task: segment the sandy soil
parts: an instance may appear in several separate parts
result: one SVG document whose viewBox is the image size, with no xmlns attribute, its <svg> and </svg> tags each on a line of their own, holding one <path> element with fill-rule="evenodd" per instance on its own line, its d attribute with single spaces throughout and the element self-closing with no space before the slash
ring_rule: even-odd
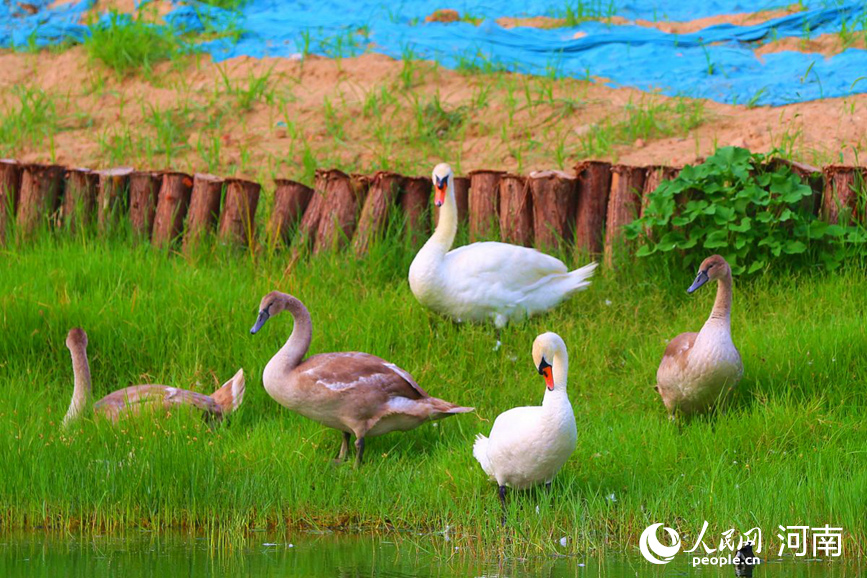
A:
<svg viewBox="0 0 867 578">
<path fill-rule="evenodd" d="M 797 3 L 786 8 L 750 13 L 742 13 L 713 16 L 684 22 L 668 21 L 630 20 L 622 17 L 614 16 L 600 19 L 600 21 L 618 25 L 635 25 L 656 28 L 664 32 L 675 34 L 686 34 L 699 31 L 710 26 L 721 24 L 732 24 L 742 26 L 757 24 L 800 11 L 801 7 Z M 566 19 L 541 16 L 529 18 L 520 18 L 506 17 L 497 19 L 497 23 L 506 28 L 512 28 L 520 26 L 542 28 L 554 28 L 566 25 Z"/>
<path fill-rule="evenodd" d="M 761 46 L 754 51 L 759 56 L 766 54 L 785 51 L 798 51 L 808 53 L 818 53 L 829 57 L 839 53 L 849 48 L 867 49 L 867 40 L 862 33 L 847 42 L 838 34 L 825 34 L 809 39 L 789 37 L 770 42 Z"/>
<path fill-rule="evenodd" d="M 98 64 L 90 63 L 80 46 L 59 54 L 0 53 L 0 124 L 20 107 L 16 87 L 25 86 L 52 95 L 57 114 L 57 128 L 49 131 L 50 138 L 26 140 L 13 150 L 0 150 L 0 156 L 13 156 L 23 161 L 52 161 L 68 165 L 98 167 L 117 165 L 240 174 L 254 178 L 310 176 L 311 165 L 368 171 L 383 168 L 426 174 L 436 162 L 446 158 L 465 172 L 482 167 L 523 171 L 570 167 L 587 156 L 632 164 L 686 164 L 711 153 L 716 146 L 737 145 L 760 151 L 783 147 L 799 160 L 816 165 L 840 161 L 853 162 L 863 147 L 867 123 L 867 96 L 755 109 L 699 102 L 700 124 L 689 130 L 616 143 L 601 155 L 588 147 L 589 136 L 623 123 L 634 109 L 652 110 L 660 125 L 677 116 L 676 105 L 690 107 L 691 103 L 590 82 L 567 79 L 556 81 L 512 74 L 468 75 L 446 70 L 429 63 L 416 63 L 407 87 L 405 64 L 377 54 L 337 61 L 311 57 L 306 61 L 240 58 L 217 65 L 205 56 L 159 65 L 152 78 L 118 78 Z M 246 105 L 243 93 L 265 74 L 268 88 Z"/>
</svg>

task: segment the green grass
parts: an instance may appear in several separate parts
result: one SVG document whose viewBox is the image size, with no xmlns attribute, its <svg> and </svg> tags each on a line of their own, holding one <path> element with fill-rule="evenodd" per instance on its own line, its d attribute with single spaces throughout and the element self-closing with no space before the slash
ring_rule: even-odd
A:
<svg viewBox="0 0 867 578">
<path fill-rule="evenodd" d="M 111 10 L 107 23 L 94 23 L 89 26 L 90 34 L 83 44 L 91 60 L 102 62 L 120 76 L 135 72 L 150 74 L 154 65 L 160 62 L 176 59 L 180 56 L 190 52 L 190 47 L 168 26 L 158 26 L 143 12 L 134 17 Z"/>
<path fill-rule="evenodd" d="M 54 98 L 40 89 L 23 86 L 14 86 L 11 91 L 13 97 L 13 103 L 0 112 L 0 155 L 11 155 L 23 146 L 38 146 L 52 139 L 54 135 L 59 129 L 60 121 L 57 113 Z"/>
<path fill-rule="evenodd" d="M 643 528 L 659 520 L 677 528 L 688 543 L 707 519 L 715 536 L 727 529 L 761 526 L 770 544 L 779 524 L 841 525 L 847 533 L 846 556 L 853 556 L 867 537 L 867 473 L 863 467 L 867 435 L 863 417 L 867 392 L 864 269 L 860 266 L 830 275 L 778 274 L 735 285 L 733 331 L 747 370 L 738 395 L 728 411 L 679 426 L 669 421 L 652 386 L 666 338 L 701 327 L 713 302 L 712 289 L 685 295 L 694 271 L 665 271 L 634 264 L 596 277 L 592 287 L 548 315 L 507 329 L 501 350 L 493 353 L 494 331 L 484 326 L 458 326 L 428 313 L 412 298 L 405 277 L 415 249 L 396 239 L 378 244 L 364 261 L 340 253 L 299 262 L 288 272 L 285 252 L 264 250 L 256 256 L 222 248 L 190 258 L 121 240 L 60 239 L 45 235 L 29 246 L 7 248 L 0 259 L 0 472 L 0 524 L 4 528 L 80 528 L 99 532 L 131 528 L 197 527 L 213 536 L 234 536 L 255 528 L 289 529 L 306 528 L 452 530 L 456 543 L 489 556 L 503 549 L 517 553 L 558 551 L 560 537 L 567 536 L 574 551 L 633 549 Z M 292 330 L 288 316 L 276 317 L 256 337 L 249 334 L 261 295 L 276 288 L 295 294 L 309 306 L 314 322 L 313 352 L 360 350 L 383 356 L 409 370 L 432 395 L 477 408 L 478 412 L 369 440 L 363 470 L 333 466 L 340 435 L 278 406 L 261 387 L 261 370 Z M 496 492 L 470 454 L 475 434 L 488 432 L 497 414 L 511 407 L 539 403 L 545 386 L 531 364 L 530 349 L 534 336 L 549 329 L 562 334 L 570 351 L 569 391 L 579 426 L 578 448 L 555 482 L 553 495 L 533 491 L 510 496 L 508 530 L 500 530 Z M 212 430 L 199 420 L 181 413 L 166 420 L 134 419 L 117 426 L 85 418 L 67 433 L 58 428 L 73 389 L 70 361 L 63 339 L 72 325 L 87 329 L 96 396 L 130 384 L 151 381 L 210 392 L 242 366 L 248 375 L 244 407 L 227 423 Z"/>
<path fill-rule="evenodd" d="M 554 16 L 565 19 L 563 26 L 568 27 L 575 27 L 586 21 L 609 19 L 616 14 L 616 8 L 613 2 L 602 0 L 593 0 L 589 1 L 579 0 L 568 1 L 562 9 L 553 11 Z"/>
<path fill-rule="evenodd" d="M 707 121 L 704 101 L 679 98 L 654 102 L 640 102 L 636 104 L 631 101 L 624 107 L 623 118 L 614 122 L 608 120 L 592 128 L 581 141 L 579 153 L 582 157 L 589 158 L 610 155 L 616 145 L 631 145 L 638 139 L 647 140 L 676 136 L 684 136 Z"/>
</svg>

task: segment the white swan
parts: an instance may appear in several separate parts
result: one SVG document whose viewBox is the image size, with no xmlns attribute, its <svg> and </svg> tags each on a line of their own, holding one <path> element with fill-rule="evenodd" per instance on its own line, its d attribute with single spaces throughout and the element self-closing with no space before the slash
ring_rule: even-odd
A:
<svg viewBox="0 0 867 578">
<path fill-rule="evenodd" d="M 496 242 L 478 242 L 450 251 L 457 229 L 457 207 L 455 199 L 453 171 L 447 163 L 441 163 L 434 168 L 432 176 L 436 191 L 434 204 L 440 208 L 439 222 L 434 233 L 412 262 L 409 272 L 409 282 L 412 291 L 421 304 L 458 322 L 492 320 L 499 331 L 511 320 L 517 320 L 550 310 L 570 295 L 589 286 L 589 279 L 598 264 L 592 263 L 570 273 L 561 261 L 531 248 Z"/>
<path fill-rule="evenodd" d="M 539 373 L 544 376 L 546 385 L 545 395 L 541 406 L 519 407 L 504 412 L 496 418 L 489 437 L 478 434 L 473 449 L 473 454 L 489 478 L 497 482 L 505 519 L 505 494 L 507 486 L 516 489 L 524 489 L 542 483 L 549 486 L 557 473 L 566 462 L 576 447 L 577 433 L 574 413 L 566 392 L 568 368 L 568 357 L 565 343 L 559 335 L 549 332 L 539 335 L 534 342 L 532 352 L 534 363 Z"/>
<path fill-rule="evenodd" d="M 696 279 L 687 291 L 691 293 L 709 281 L 718 281 L 716 300 L 710 316 L 699 333 L 682 333 L 669 342 L 657 372 L 657 389 L 671 416 L 677 413 L 688 415 L 705 412 L 737 385 L 743 374 L 743 365 L 740 354 L 733 342 L 731 332 L 732 278 L 730 266 L 721 255 L 714 255 L 702 261 Z"/>
</svg>

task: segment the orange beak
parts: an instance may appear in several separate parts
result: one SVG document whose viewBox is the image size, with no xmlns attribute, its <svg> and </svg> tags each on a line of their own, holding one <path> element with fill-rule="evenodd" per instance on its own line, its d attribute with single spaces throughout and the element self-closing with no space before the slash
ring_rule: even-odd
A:
<svg viewBox="0 0 867 578">
<path fill-rule="evenodd" d="M 446 185 L 440 187 L 435 187 L 435 195 L 434 202 L 436 207 L 441 207 L 445 201 L 446 193 Z"/>
<path fill-rule="evenodd" d="M 549 391 L 553 391 L 554 387 L 552 368 L 550 366 L 542 368 L 542 374 L 545 379 L 546 386 Z"/>
</svg>

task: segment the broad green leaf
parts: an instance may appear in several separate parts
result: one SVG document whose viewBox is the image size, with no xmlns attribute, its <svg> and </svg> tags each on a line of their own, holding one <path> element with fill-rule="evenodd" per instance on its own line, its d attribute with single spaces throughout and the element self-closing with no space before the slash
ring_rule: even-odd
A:
<svg viewBox="0 0 867 578">
<path fill-rule="evenodd" d="M 805 252 L 807 248 L 806 244 L 800 241 L 796 240 L 788 240 L 784 246 L 785 253 L 790 254 L 800 254 Z"/>
<path fill-rule="evenodd" d="M 756 260 L 751 263 L 751 264 L 747 272 L 749 274 L 756 273 L 754 272 L 758 271 L 763 268 L 765 264 L 764 261 L 760 260 Z"/>
</svg>

